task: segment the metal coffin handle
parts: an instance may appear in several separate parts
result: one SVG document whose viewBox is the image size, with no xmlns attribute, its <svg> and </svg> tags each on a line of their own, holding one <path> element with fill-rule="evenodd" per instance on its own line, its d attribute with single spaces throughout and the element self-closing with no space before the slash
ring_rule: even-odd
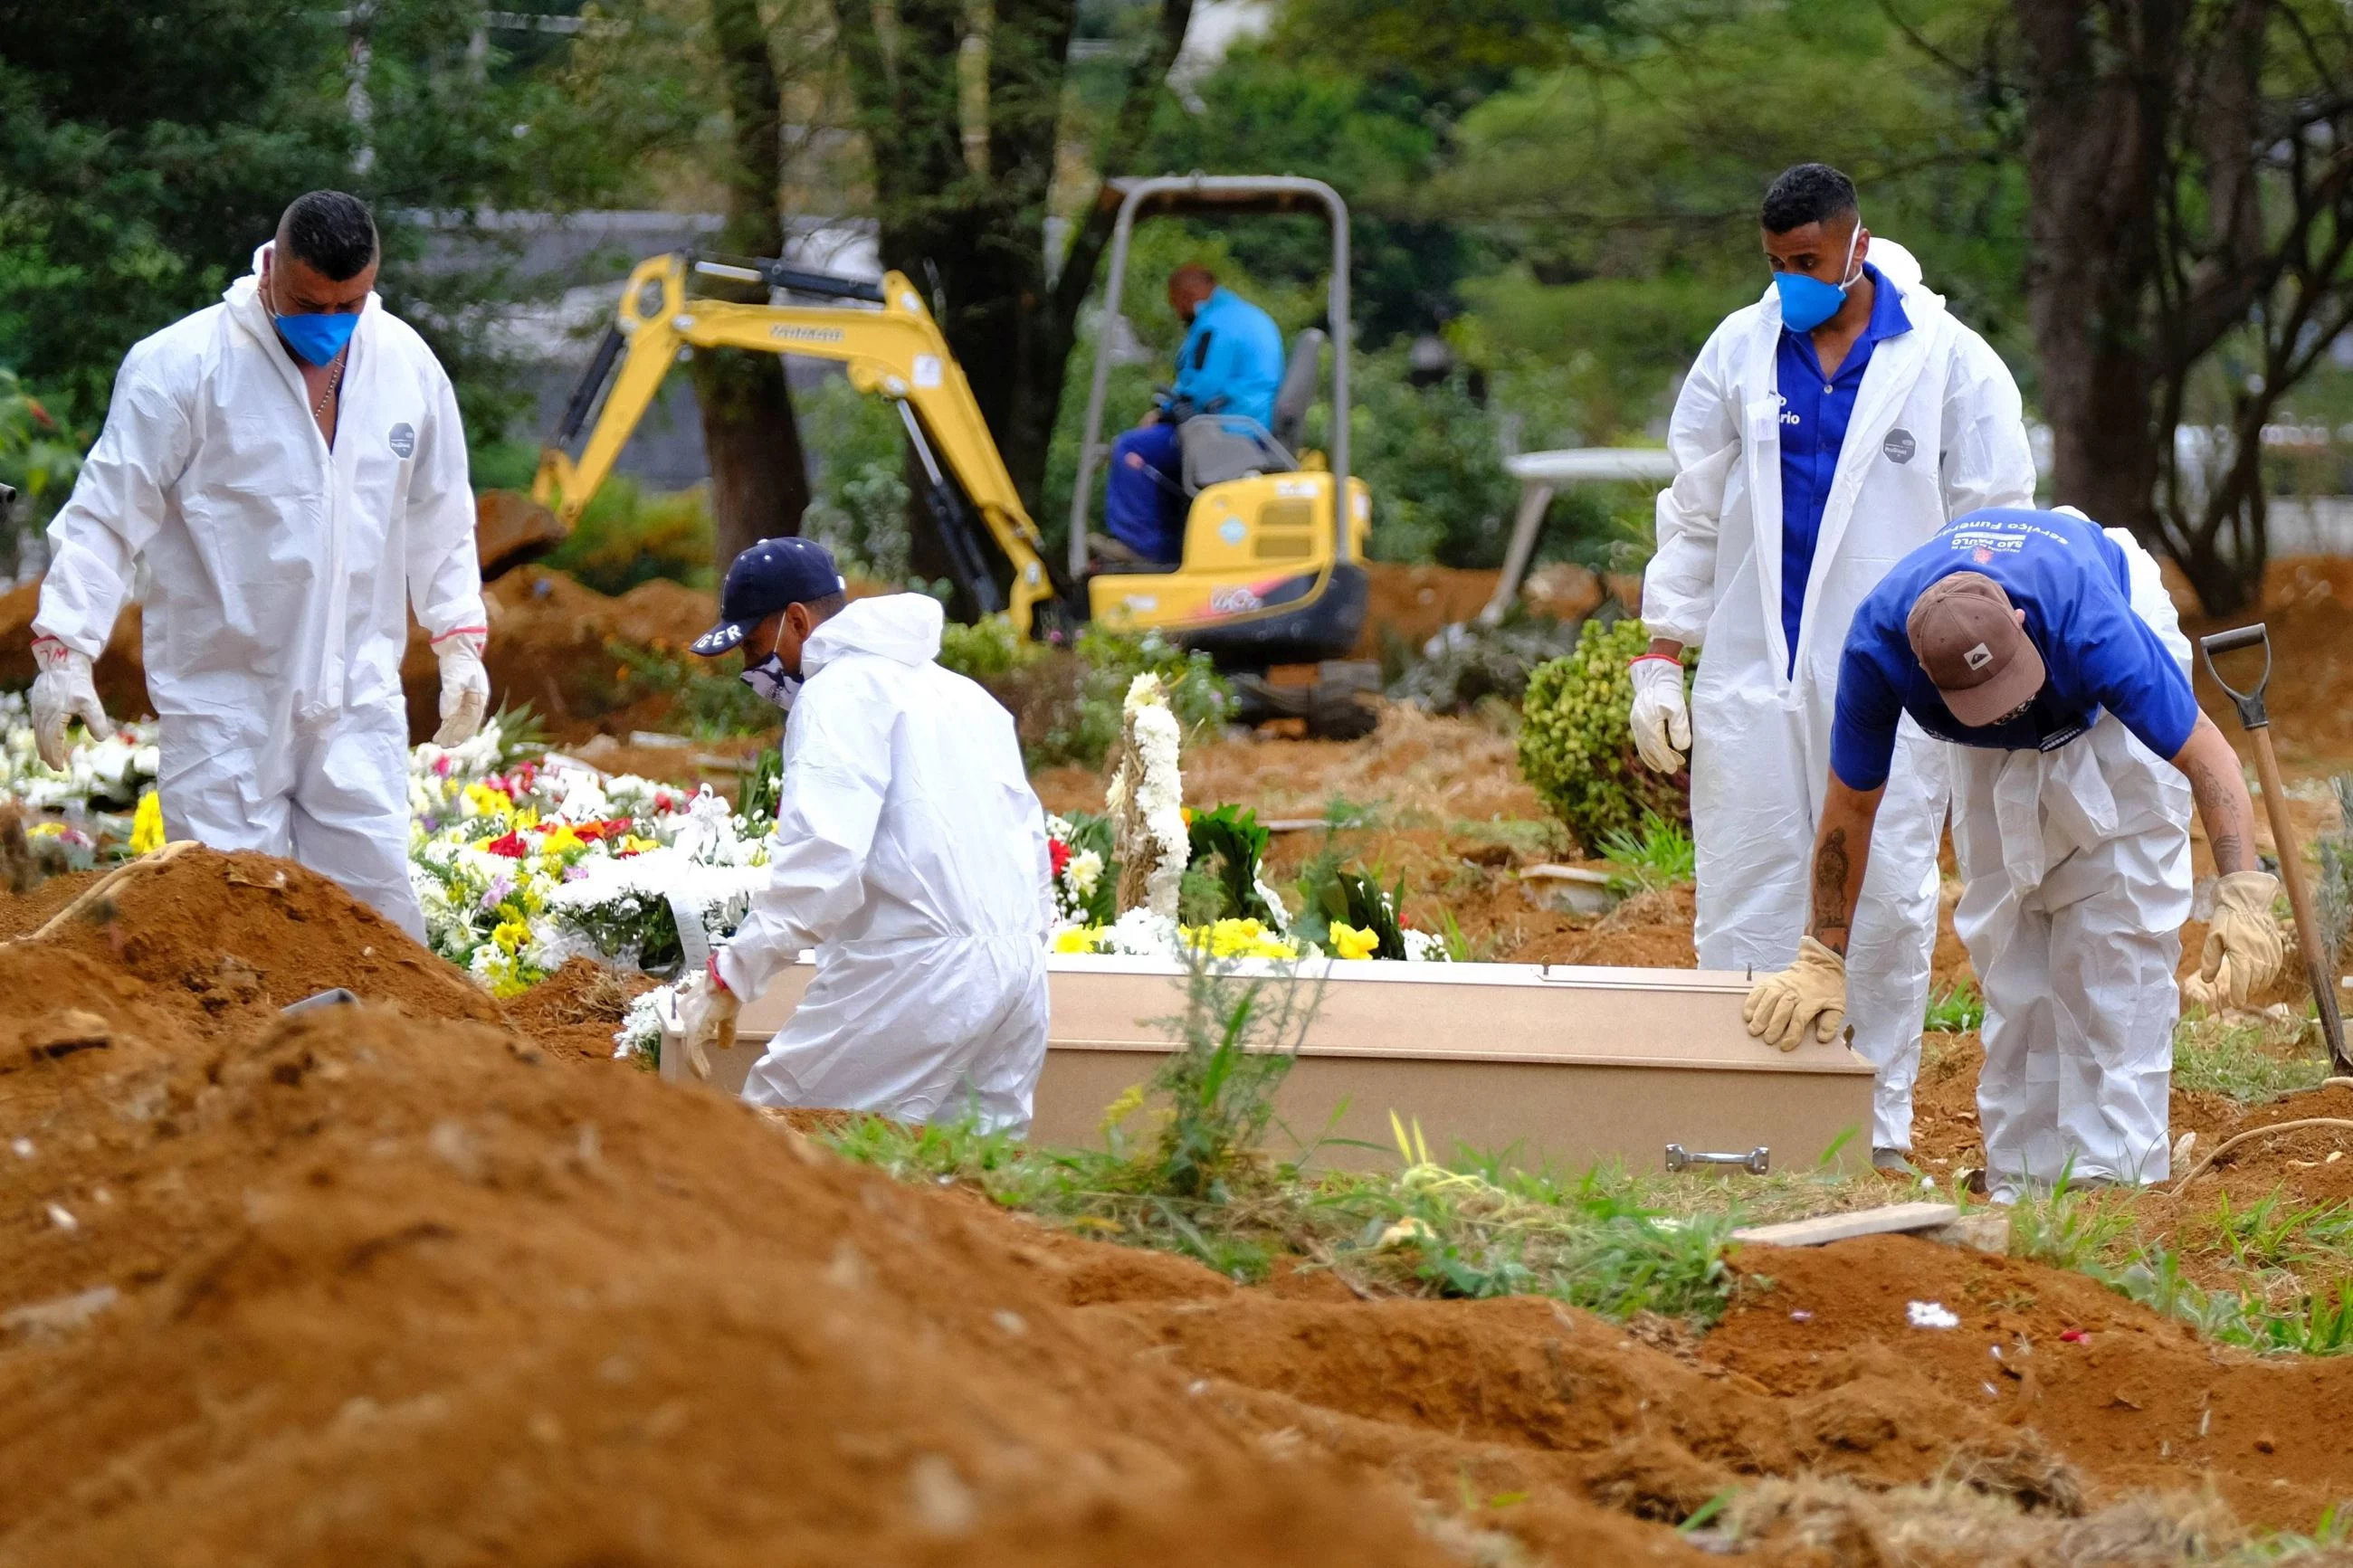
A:
<svg viewBox="0 0 2353 1568">
<path fill-rule="evenodd" d="M 1670 1173 L 1677 1173 L 1699 1166 L 1734 1166 L 1755 1175 L 1764 1175 L 1769 1173 L 1769 1147 L 1758 1145 L 1747 1153 L 1729 1152 L 1689 1152 L 1678 1142 L 1665 1145 L 1665 1168 Z"/>
</svg>

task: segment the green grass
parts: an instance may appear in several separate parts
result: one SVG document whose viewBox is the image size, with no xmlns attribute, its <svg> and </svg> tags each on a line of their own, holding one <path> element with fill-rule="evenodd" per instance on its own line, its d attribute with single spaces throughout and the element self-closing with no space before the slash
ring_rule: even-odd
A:
<svg viewBox="0 0 2353 1568">
<path fill-rule="evenodd" d="M 1634 1175 L 1609 1164 L 1572 1174 L 1515 1168 L 1511 1151 L 1432 1152 L 1414 1122 L 1393 1117 L 1393 1163 L 1341 1171 L 1308 1162 L 1345 1146 L 1326 1129 L 1293 1130 L 1274 1120 L 1272 1100 L 1312 1017 L 1316 997 L 1301 988 L 1240 981 L 1202 962 L 1188 981 L 1185 1014 L 1166 1022 L 1178 1048 L 1152 1081 L 1108 1107 L 1098 1149 L 1039 1150 L 956 1124 L 912 1129 L 875 1118 L 857 1121 L 827 1137 L 836 1150 L 908 1181 L 966 1183 L 1001 1205 L 1036 1214 L 1089 1237 L 1181 1254 L 1244 1281 L 1262 1278 L 1279 1253 L 1304 1259 L 1368 1293 L 1472 1298 L 1538 1293 L 1616 1317 L 1646 1310 L 1704 1325 L 1722 1314 L 1736 1286 L 1723 1259 L 1730 1233 L 1740 1226 L 1883 1203 L 1884 1184 L 1836 1173 L 1833 1149 L 1820 1166 L 1731 1181 L 1707 1176 Z"/>
<path fill-rule="evenodd" d="M 1679 824 L 1645 810 L 1639 831 L 1618 828 L 1604 835 L 1599 845 L 1603 857 L 1618 868 L 1620 874 L 1616 879 L 1630 889 L 1650 890 L 1693 883 L 1695 874 L 1695 847 L 1690 833 Z"/>
<path fill-rule="evenodd" d="M 2176 1027 L 2172 1087 L 2186 1092 L 2215 1092 L 2244 1105 L 2261 1104 L 2317 1087 L 2329 1074 L 2326 1058 L 2303 1053 L 2299 1046 L 2306 1028 L 2302 1020 L 2253 1024 L 2206 1017 L 2184 1020 Z"/>
<path fill-rule="evenodd" d="M 1741 1286 L 1725 1261 L 1736 1228 L 1884 1204 L 1903 1194 L 1881 1178 L 1839 1174 L 1836 1144 L 1811 1168 L 1786 1166 L 1764 1177 L 1636 1173 L 1609 1163 L 1573 1173 L 1522 1167 L 1514 1150 L 1431 1150 L 1414 1121 L 1391 1114 L 1392 1143 L 1376 1150 L 1278 1121 L 1272 1101 L 1313 1017 L 1317 996 L 1288 984 L 1241 981 L 1202 959 L 1189 979 L 1184 1013 L 1165 1022 L 1177 1047 L 1155 1077 L 1108 1107 L 1097 1149 L 1039 1149 L 958 1124 L 915 1128 L 864 1118 L 825 1136 L 837 1151 L 910 1182 L 968 1184 L 994 1200 L 1092 1237 L 1184 1255 L 1243 1282 L 1263 1279 L 1279 1255 L 1334 1274 L 1361 1294 L 1467 1298 L 1536 1293 L 1616 1318 L 1651 1311 L 1704 1329 L 1721 1317 Z M 2280 1194 L 2238 1205 L 2225 1196 L 2211 1215 L 2153 1236 L 2133 1191 L 2076 1188 L 2065 1181 L 2012 1209 L 2011 1255 L 2085 1276 L 2212 1341 L 2262 1353 L 2353 1353 L 2353 1203 L 2295 1205 Z M 2276 1084 L 2281 1064 L 2227 1031 L 2204 1031 L 2182 1048 L 2242 1089 Z M 1334 1169 L 1326 1158 L 1345 1151 L 1367 1168 Z"/>
<path fill-rule="evenodd" d="M 1930 1001 L 1924 1021 L 1925 1030 L 1934 1033 L 1963 1033 L 1982 1028 L 1985 1011 L 1981 996 L 1967 980 L 1961 980 Z"/>
<path fill-rule="evenodd" d="M 2245 1208 L 2235 1208 L 2225 1194 L 2206 1222 L 2182 1227 L 2169 1242 L 2145 1234 L 2130 1192 L 2072 1190 L 2063 1183 L 2052 1194 L 2022 1200 L 2012 1209 L 2011 1255 L 2084 1274 L 2158 1313 L 2182 1321 L 2211 1341 L 2262 1353 L 2331 1355 L 2353 1352 L 2353 1204 L 2292 1205 L 2277 1192 Z M 2235 1276 L 2232 1286 L 2203 1287 L 2189 1276 L 2184 1263 L 2194 1256 Z"/>
</svg>

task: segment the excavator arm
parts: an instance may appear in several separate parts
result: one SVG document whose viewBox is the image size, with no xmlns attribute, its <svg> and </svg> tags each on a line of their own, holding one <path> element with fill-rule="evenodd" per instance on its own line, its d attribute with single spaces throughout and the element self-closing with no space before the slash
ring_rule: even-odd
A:
<svg viewBox="0 0 2353 1568">
<path fill-rule="evenodd" d="M 896 404 L 931 486 L 927 500 L 960 583 L 986 613 L 1004 608 L 1023 636 L 1040 635 L 1040 607 L 1052 610 L 1068 597 L 1044 558 L 1042 538 L 1023 505 L 960 367 L 918 292 L 902 274 L 891 271 L 877 284 L 805 271 L 772 260 L 720 258 L 677 253 L 648 258 L 632 272 L 608 330 L 572 397 L 534 479 L 532 497 L 571 526 L 601 485 L 671 368 L 685 350 L 723 348 L 809 356 L 842 363 L 855 389 Z M 689 282 L 697 273 L 739 284 L 759 284 L 844 300 L 831 305 L 744 303 L 690 295 Z M 1000 595 L 976 536 L 984 530 L 1012 567 L 1009 596 Z M 565 450 L 586 426 L 588 435 L 575 459 Z"/>
</svg>

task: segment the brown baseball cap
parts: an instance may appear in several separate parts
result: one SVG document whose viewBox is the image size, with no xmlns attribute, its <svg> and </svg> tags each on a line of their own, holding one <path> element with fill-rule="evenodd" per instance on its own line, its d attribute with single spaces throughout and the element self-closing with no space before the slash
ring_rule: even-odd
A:
<svg viewBox="0 0 2353 1568">
<path fill-rule="evenodd" d="M 2005 590 L 1983 573 L 1961 572 L 1940 578 L 1917 597 L 1907 619 L 1907 634 L 1913 651 L 1956 720 L 1970 728 L 1990 724 L 2032 699 L 2045 682 L 2044 660 L 2021 626 Z"/>
</svg>

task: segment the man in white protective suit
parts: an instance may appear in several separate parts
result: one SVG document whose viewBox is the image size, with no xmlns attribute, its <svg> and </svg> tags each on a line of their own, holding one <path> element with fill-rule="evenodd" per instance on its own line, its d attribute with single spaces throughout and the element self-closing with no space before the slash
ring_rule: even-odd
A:
<svg viewBox="0 0 2353 1568">
<path fill-rule="evenodd" d="M 290 857 L 332 879 L 421 941 L 424 918 L 408 878 L 407 724 L 399 672 L 412 607 L 440 658 L 440 744 L 454 744 L 478 729 L 490 694 L 481 658 L 486 637 L 465 437 L 448 378 L 417 332 L 385 310 L 375 293 L 378 237 L 366 207 L 341 192 L 301 195 L 223 300 L 134 345 L 119 370 L 108 417 L 68 502 L 48 528 L 51 559 L 35 622 L 33 717 L 43 760 L 64 766 L 70 719 L 101 737 L 111 728 L 92 686 L 92 668 L 143 560 L 150 584 L 142 612 L 147 688 L 160 723 L 160 800 L 167 837 Z"/>
<path fill-rule="evenodd" d="M 1757 982 L 1745 1006 L 1750 1032 L 1782 1048 L 1837 1033 L 1848 987 L 1850 927 L 1885 836 L 1873 834 L 1906 714 L 1926 732 L 1953 743 L 1953 832 L 1964 888 L 1955 923 L 1983 987 L 1985 1061 L 1978 1094 L 1988 1191 L 2003 1203 L 2066 1177 L 2079 1184 L 2157 1183 L 2169 1175 L 2168 1098 L 2180 927 L 2190 911 L 2189 811 L 2194 798 L 2221 875 L 2200 975 L 2219 998 L 2242 1006 L 2279 972 L 2284 950 L 2274 911 L 2279 883 L 2255 863 L 2252 805 L 2235 754 L 2191 695 L 2189 649 L 2153 559 L 2123 530 L 2102 530 L 2073 510 L 1987 510 L 1966 516 L 1897 563 L 1857 609 L 1844 642 L 1820 826 L 1813 840 L 1810 926 L 1793 965 Z"/>
<path fill-rule="evenodd" d="M 984 1130 L 1026 1133 L 1048 1039 L 1046 937 L 1052 917 L 1050 867 L 1042 808 L 1029 784 L 1010 715 L 978 685 L 937 665 L 944 615 L 935 599 L 911 593 L 848 602 L 830 553 L 809 540 L 780 537 L 751 547 L 732 564 L 723 589 L 720 624 L 692 647 L 707 658 L 743 648 L 745 682 L 787 712 L 780 798 L 766 877 L 733 936 L 681 990 L 678 1005 L 691 1066 L 703 1073 L 707 1049 L 732 1045 L 736 1013 L 806 948 L 816 949 L 817 973 L 798 1007 L 750 1072 L 743 1094 L 751 1104 L 871 1110 L 913 1124 L 972 1115 Z"/>
<path fill-rule="evenodd" d="M 2017 388 L 1999 356 L 1925 287 L 1910 254 L 1862 228 L 1853 185 L 1828 166 L 1804 163 L 1781 174 L 1764 198 L 1760 225 L 1774 286 L 1717 327 L 1689 373 L 1673 410 L 1669 439 L 1679 474 L 1656 502 L 1656 552 L 1644 575 L 1643 618 L 1652 641 L 1632 665 L 1631 729 L 1642 761 L 1662 773 L 1690 765 L 1696 863 L 1695 943 L 1702 969 L 1765 970 L 1788 964 L 1806 927 L 1805 850 L 1820 815 L 1840 650 L 1852 611 L 1894 562 L 1953 518 L 1984 506 L 2031 505 L 2035 477 Z M 1936 921 L 1939 849 L 1948 787 L 1943 749 L 1907 724 L 1878 825 L 1872 880 L 1861 895 L 1852 982 L 1853 1047 L 1878 1069 L 1872 1141 L 1875 1165 L 1905 1166 Z M 1681 658 L 1685 647 L 1704 647 L 1687 710 Z"/>
</svg>

